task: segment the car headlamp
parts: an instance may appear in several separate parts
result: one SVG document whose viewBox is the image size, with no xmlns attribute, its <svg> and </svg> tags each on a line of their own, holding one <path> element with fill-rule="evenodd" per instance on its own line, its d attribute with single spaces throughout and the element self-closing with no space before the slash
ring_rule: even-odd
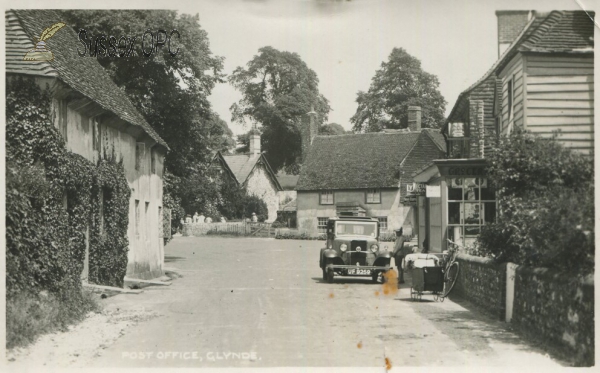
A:
<svg viewBox="0 0 600 373">
<path fill-rule="evenodd" d="M 376 252 L 378 249 L 379 248 L 377 244 L 372 244 L 370 248 L 372 252 Z"/>
<path fill-rule="evenodd" d="M 347 249 L 347 245 L 345 244 L 341 244 L 340 246 L 340 250 L 343 252 L 345 252 Z"/>
</svg>

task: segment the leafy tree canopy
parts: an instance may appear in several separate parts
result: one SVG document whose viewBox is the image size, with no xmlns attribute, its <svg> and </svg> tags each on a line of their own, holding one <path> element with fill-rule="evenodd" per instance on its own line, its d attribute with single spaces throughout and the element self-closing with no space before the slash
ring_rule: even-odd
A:
<svg viewBox="0 0 600 373">
<path fill-rule="evenodd" d="M 207 161 L 215 138 L 228 135 L 228 129 L 211 110 L 208 98 L 216 83 L 223 82 L 223 58 L 213 55 L 210 49 L 207 33 L 200 27 L 198 15 L 179 14 L 175 11 L 165 10 L 124 10 L 117 12 L 106 10 L 63 10 L 66 22 L 71 24 L 77 33 L 81 28 L 86 30 L 88 39 L 101 35 L 114 36 L 118 39 L 122 36 L 140 38 L 148 28 L 156 33 L 157 29 L 171 30 L 177 29 L 181 36 L 178 40 L 174 35 L 172 49 L 179 48 L 179 52 L 176 57 L 171 57 L 166 47 L 162 47 L 150 57 L 145 57 L 141 52 L 140 44 L 136 44 L 135 56 L 127 58 L 107 57 L 96 57 L 118 86 L 124 89 L 135 106 L 144 116 L 149 123 L 167 143 L 171 149 L 166 158 L 166 166 L 175 176 L 185 176 L 194 170 L 190 166 L 198 162 Z"/>
<path fill-rule="evenodd" d="M 377 132 L 385 128 L 398 129 L 408 127 L 408 106 L 420 106 L 422 110 L 422 128 L 439 128 L 444 121 L 444 115 L 446 102 L 439 90 L 439 82 L 437 77 L 422 70 L 420 61 L 406 52 L 403 48 L 394 48 L 387 61 L 383 63 L 373 78 L 368 92 L 359 91 L 356 100 L 358 107 L 351 121 L 355 132 Z"/>
<path fill-rule="evenodd" d="M 297 165 L 301 154 L 301 140 L 299 127 L 302 115 L 310 111 L 312 107 L 318 114 L 318 125 L 322 124 L 326 119 L 330 109 L 328 101 L 318 90 L 318 79 L 316 73 L 308 67 L 298 54 L 278 50 L 271 47 L 262 47 L 245 68 L 237 67 L 229 78 L 229 82 L 242 93 L 242 99 L 231 106 L 232 120 L 244 124 L 262 125 L 262 147 L 271 166 L 276 171 L 284 167 Z"/>
<path fill-rule="evenodd" d="M 323 125 L 322 125 L 319 130 L 319 135 L 338 135 L 345 134 L 346 132 L 344 128 L 339 124 L 335 123 L 331 123 Z"/>
</svg>

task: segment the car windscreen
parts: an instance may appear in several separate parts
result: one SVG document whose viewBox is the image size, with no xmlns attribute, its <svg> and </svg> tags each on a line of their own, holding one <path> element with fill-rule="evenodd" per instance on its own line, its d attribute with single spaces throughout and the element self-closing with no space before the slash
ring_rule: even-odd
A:
<svg viewBox="0 0 600 373">
<path fill-rule="evenodd" d="M 336 235 L 365 235 L 375 237 L 377 229 L 377 225 L 375 223 L 357 222 L 337 222 L 336 227 Z"/>
</svg>

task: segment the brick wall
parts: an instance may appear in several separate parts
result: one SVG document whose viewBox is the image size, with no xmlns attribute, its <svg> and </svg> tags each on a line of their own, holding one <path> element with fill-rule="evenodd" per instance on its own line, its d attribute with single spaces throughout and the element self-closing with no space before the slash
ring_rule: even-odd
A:
<svg viewBox="0 0 600 373">
<path fill-rule="evenodd" d="M 577 365 L 590 366 L 594 364 L 594 286 L 593 275 L 583 280 L 547 269 L 535 269 L 518 267 L 516 272 L 515 285 L 515 294 L 512 323 L 522 331 L 538 339 L 557 347 L 575 358 Z"/>
<path fill-rule="evenodd" d="M 496 264 L 490 259 L 472 256 L 463 254 L 459 254 L 458 258 L 459 266 L 459 276 L 450 296 L 463 298 L 477 305 L 487 312 L 501 319 L 505 318 L 505 297 L 506 275 L 506 264 Z"/>
</svg>

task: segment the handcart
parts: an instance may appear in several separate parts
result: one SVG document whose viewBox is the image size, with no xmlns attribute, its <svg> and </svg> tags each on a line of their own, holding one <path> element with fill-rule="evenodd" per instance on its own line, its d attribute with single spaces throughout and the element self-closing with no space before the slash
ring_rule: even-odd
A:
<svg viewBox="0 0 600 373">
<path fill-rule="evenodd" d="M 439 264 L 439 259 L 436 255 L 419 253 L 417 254 L 410 254 L 405 257 L 406 265 L 411 271 L 412 278 L 411 293 L 411 299 L 414 301 L 418 300 L 420 301 L 424 292 L 430 292 L 433 296 L 435 301 L 442 301 L 445 299 L 440 295 L 443 293 L 444 281 L 443 268 Z"/>
</svg>

